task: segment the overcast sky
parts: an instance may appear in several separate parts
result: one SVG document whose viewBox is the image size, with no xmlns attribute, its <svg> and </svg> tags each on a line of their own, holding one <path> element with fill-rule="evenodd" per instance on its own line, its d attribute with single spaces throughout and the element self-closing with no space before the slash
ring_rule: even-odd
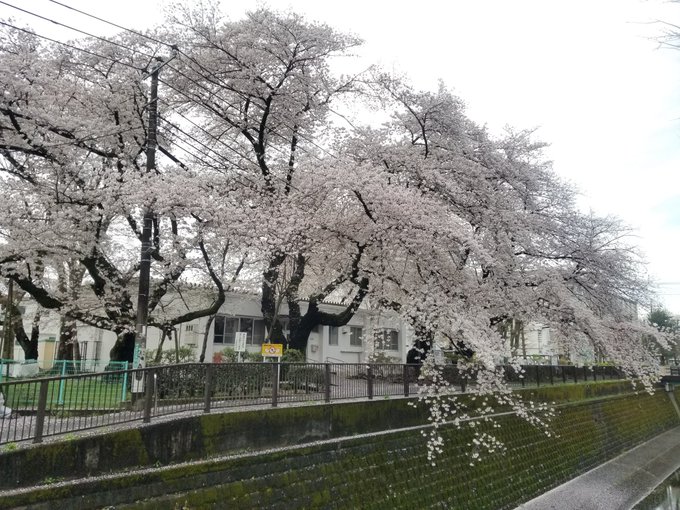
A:
<svg viewBox="0 0 680 510">
<path fill-rule="evenodd" d="M 224 12 L 236 20 L 247 10 L 261 6 L 295 11 L 361 37 L 366 43 L 357 52 L 364 64 L 376 63 L 409 75 L 417 88 L 436 89 L 439 78 L 467 103 L 469 117 L 497 132 L 507 124 L 517 128 L 537 128 L 537 137 L 551 144 L 547 152 L 557 172 L 580 188 L 582 208 L 619 216 L 636 229 L 639 245 L 646 254 L 650 277 L 659 283 L 660 298 L 671 311 L 680 315 L 680 69 L 680 50 L 659 49 L 653 38 L 663 32 L 664 26 L 653 20 L 663 20 L 680 25 L 680 5 L 656 0 L 422 0 L 414 2 L 371 0 L 271 0 L 267 2 L 223 1 Z M 66 4 L 130 28 L 142 28 L 162 20 L 163 1 L 149 0 L 98 2 L 88 0 L 58 0 Z M 6 0 L 10 3 L 95 33 L 110 34 L 116 29 L 83 17 L 46 0 Z M 34 27 L 37 32 L 65 39 L 75 36 L 0 4 L 0 19 L 12 16 Z"/>
</svg>

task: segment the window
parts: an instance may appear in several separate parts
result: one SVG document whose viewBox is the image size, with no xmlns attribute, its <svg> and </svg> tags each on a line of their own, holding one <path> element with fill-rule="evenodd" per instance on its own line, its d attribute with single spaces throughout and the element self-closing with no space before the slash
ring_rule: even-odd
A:
<svg viewBox="0 0 680 510">
<path fill-rule="evenodd" d="M 185 327 L 185 331 L 188 332 L 193 332 L 194 330 L 194 324 L 186 324 Z"/>
<path fill-rule="evenodd" d="M 399 332 L 395 330 L 386 329 L 381 331 L 376 332 L 376 348 L 379 350 L 384 350 L 399 351 Z"/>
<path fill-rule="evenodd" d="M 80 349 L 79 347 L 81 360 L 87 360 L 88 350 L 88 343 L 89 342 L 85 341 L 84 342 L 80 342 Z"/>
<path fill-rule="evenodd" d="M 259 345 L 263 343 L 265 338 L 265 323 L 263 319 L 254 319 L 253 337 L 252 341 L 253 345 Z"/>
<path fill-rule="evenodd" d="M 214 322 L 214 343 L 224 343 L 223 337 L 224 335 L 224 317 L 220 316 L 216 316 Z"/>
<path fill-rule="evenodd" d="M 363 331 L 361 327 L 356 327 L 352 326 L 350 329 L 350 346 L 362 346 L 362 339 Z"/>
<path fill-rule="evenodd" d="M 215 317 L 214 338 L 214 343 L 233 344 L 238 326 L 238 318 L 235 318 L 220 316 Z"/>
<path fill-rule="evenodd" d="M 338 328 L 336 327 L 330 326 L 329 329 L 329 345 L 337 346 L 338 344 Z"/>
<path fill-rule="evenodd" d="M 253 319 L 239 318 L 241 319 L 236 319 L 239 324 L 237 331 L 246 333 L 247 337 L 246 338 L 246 345 L 252 345 L 253 335 L 252 336 L 253 328 Z"/>
<path fill-rule="evenodd" d="M 246 341 L 247 345 L 259 345 L 263 343 L 265 336 L 265 329 L 264 320 L 242 317 L 232 317 L 218 316 L 215 318 L 214 335 L 214 343 L 233 344 L 235 339 L 236 332 L 244 332 L 248 335 Z"/>
</svg>

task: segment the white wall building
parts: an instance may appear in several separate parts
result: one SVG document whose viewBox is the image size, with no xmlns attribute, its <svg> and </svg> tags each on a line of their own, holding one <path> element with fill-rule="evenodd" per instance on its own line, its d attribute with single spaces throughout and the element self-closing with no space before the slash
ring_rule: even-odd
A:
<svg viewBox="0 0 680 510">
<path fill-rule="evenodd" d="M 366 362 L 371 352 L 378 351 L 399 362 L 405 362 L 407 352 L 413 341 L 409 328 L 396 315 L 377 312 L 361 307 L 347 325 L 339 327 L 318 326 L 310 333 L 306 355 L 309 362 L 340 362 L 353 363 Z M 246 350 L 253 353 L 259 353 L 266 336 L 264 321 L 260 309 L 260 298 L 256 295 L 232 293 L 227 298 L 209 328 L 206 348 L 205 361 L 212 361 L 215 354 L 226 348 L 233 348 L 237 331 L 247 333 Z M 113 332 L 78 323 L 78 338 L 82 360 L 96 360 L 102 369 L 109 361 L 109 352 L 117 338 Z M 39 351 L 40 369 L 50 369 L 56 356 L 59 333 L 59 313 L 42 309 L 40 324 Z M 177 341 L 180 346 L 193 348 L 197 360 L 202 348 L 208 316 L 175 326 Z M 34 301 L 22 302 L 25 330 L 30 334 L 31 322 L 37 309 Z M 147 333 L 147 350 L 157 350 L 161 337 L 161 331 L 151 326 Z M 342 310 L 344 306 L 329 303 L 320 305 L 321 311 L 336 312 Z M 15 342 L 14 355 L 15 360 L 24 360 L 23 349 Z M 175 338 L 167 338 L 163 347 L 164 351 L 174 349 Z M 285 334 L 287 329 L 287 308 L 283 307 L 281 314 Z M 305 303 L 301 303 L 301 313 L 305 312 Z"/>
</svg>

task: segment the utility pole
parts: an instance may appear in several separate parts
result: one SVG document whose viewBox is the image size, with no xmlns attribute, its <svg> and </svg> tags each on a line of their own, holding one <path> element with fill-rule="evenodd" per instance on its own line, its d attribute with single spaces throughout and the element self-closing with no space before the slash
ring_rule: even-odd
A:
<svg viewBox="0 0 680 510">
<path fill-rule="evenodd" d="M 146 331 L 147 327 L 150 283 L 151 253 L 152 247 L 151 243 L 153 220 L 153 213 L 150 206 L 146 206 L 144 210 L 141 240 L 140 269 L 138 288 L 137 314 L 133 368 L 145 369 Z M 154 67 L 150 75 L 151 79 L 150 94 L 148 105 L 148 125 L 146 145 L 146 173 L 151 175 L 156 169 L 157 121 L 158 83 L 159 73 L 163 60 L 157 57 Z M 133 393 L 143 393 L 143 372 L 137 372 L 133 386 Z"/>
<path fill-rule="evenodd" d="M 144 210 L 141 238 L 140 271 L 138 289 L 137 315 L 135 341 L 135 350 L 133 360 L 133 368 L 143 369 L 146 365 L 145 357 L 150 285 L 151 254 L 152 248 L 151 241 L 154 215 L 150 206 L 146 206 Z M 177 48 L 173 46 L 173 56 L 165 63 L 162 58 L 157 57 L 150 75 L 151 81 L 148 108 L 148 125 L 146 145 L 146 172 L 148 176 L 156 171 L 156 160 L 158 108 L 158 91 L 159 73 L 162 67 L 174 59 L 177 55 Z M 132 386 L 133 399 L 144 391 L 144 373 L 136 372 Z"/>
</svg>

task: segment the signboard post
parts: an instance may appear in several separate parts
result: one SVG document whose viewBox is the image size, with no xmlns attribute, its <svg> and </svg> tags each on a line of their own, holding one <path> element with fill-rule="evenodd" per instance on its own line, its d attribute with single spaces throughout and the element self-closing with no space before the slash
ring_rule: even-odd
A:
<svg viewBox="0 0 680 510">
<path fill-rule="evenodd" d="M 235 350 L 238 354 L 238 362 L 241 362 L 242 353 L 246 351 L 247 332 L 235 332 Z"/>
<path fill-rule="evenodd" d="M 261 355 L 265 358 L 276 358 L 277 366 L 276 385 L 276 389 L 278 393 L 278 384 L 280 381 L 280 360 L 282 356 L 283 352 L 283 344 L 278 344 L 266 343 L 262 344 L 261 351 Z"/>
<path fill-rule="evenodd" d="M 263 357 L 273 357 L 280 358 L 283 353 L 283 344 L 276 344 L 266 343 L 261 346 L 261 353 Z"/>
</svg>

